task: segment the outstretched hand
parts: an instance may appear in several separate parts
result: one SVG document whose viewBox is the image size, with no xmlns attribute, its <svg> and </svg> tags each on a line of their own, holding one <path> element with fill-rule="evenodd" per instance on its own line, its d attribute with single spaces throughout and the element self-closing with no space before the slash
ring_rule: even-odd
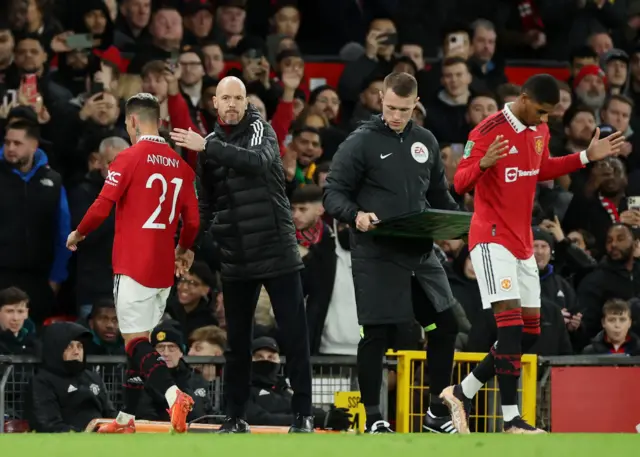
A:
<svg viewBox="0 0 640 457">
<path fill-rule="evenodd" d="M 625 138 L 623 137 L 623 133 L 618 131 L 604 138 L 600 139 L 600 129 L 596 128 L 595 134 L 589 146 L 586 151 L 588 160 L 592 162 L 601 160 L 605 158 L 619 154 L 625 142 Z"/>
<path fill-rule="evenodd" d="M 170 136 L 173 141 L 175 141 L 176 145 L 193 151 L 203 151 L 206 145 L 206 141 L 201 135 L 194 131 L 190 128 L 187 130 L 176 128 L 175 127 L 171 133 L 170 131 Z"/>
</svg>

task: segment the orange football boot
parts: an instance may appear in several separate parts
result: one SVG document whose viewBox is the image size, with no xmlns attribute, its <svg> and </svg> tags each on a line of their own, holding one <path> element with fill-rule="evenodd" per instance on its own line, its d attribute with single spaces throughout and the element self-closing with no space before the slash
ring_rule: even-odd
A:
<svg viewBox="0 0 640 457">
<path fill-rule="evenodd" d="M 134 419 L 130 419 L 128 423 L 124 425 L 117 423 L 115 419 L 111 422 L 106 424 L 101 425 L 98 430 L 98 433 L 109 433 L 122 434 L 135 433 L 135 423 Z"/>
<path fill-rule="evenodd" d="M 189 413 L 192 409 L 195 401 L 187 394 L 179 390 L 177 397 L 174 403 L 169 410 L 170 419 L 172 430 L 178 433 L 182 433 L 186 432 L 187 428 L 186 420 Z"/>
</svg>

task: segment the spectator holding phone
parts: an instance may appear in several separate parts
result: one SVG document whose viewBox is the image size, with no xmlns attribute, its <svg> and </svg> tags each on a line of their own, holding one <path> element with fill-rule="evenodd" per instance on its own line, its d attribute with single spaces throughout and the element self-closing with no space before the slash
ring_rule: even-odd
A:
<svg viewBox="0 0 640 457">
<path fill-rule="evenodd" d="M 350 119 L 366 79 L 370 75 L 377 72 L 385 75 L 391 72 L 393 55 L 398 39 L 396 26 L 392 20 L 387 18 L 376 18 L 370 22 L 365 44 L 365 53 L 355 61 L 347 63 L 338 83 L 338 93 L 342 102 L 341 110 L 343 118 Z"/>
</svg>

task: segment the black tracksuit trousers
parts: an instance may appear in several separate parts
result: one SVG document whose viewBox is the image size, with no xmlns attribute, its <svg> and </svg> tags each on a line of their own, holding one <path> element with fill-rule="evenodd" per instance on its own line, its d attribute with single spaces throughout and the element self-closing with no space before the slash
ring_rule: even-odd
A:
<svg viewBox="0 0 640 457">
<path fill-rule="evenodd" d="M 312 386 L 310 356 L 306 315 L 300 272 L 295 272 L 268 279 L 233 281 L 223 281 L 223 290 L 225 314 L 227 326 L 227 349 L 225 353 L 224 383 L 225 409 L 228 416 L 239 418 L 245 418 L 246 405 L 250 395 L 251 351 L 254 315 L 262 285 L 268 293 L 278 327 L 278 340 L 286 360 L 285 371 L 293 389 L 292 408 L 294 415 L 312 416 L 311 402 Z"/>
</svg>

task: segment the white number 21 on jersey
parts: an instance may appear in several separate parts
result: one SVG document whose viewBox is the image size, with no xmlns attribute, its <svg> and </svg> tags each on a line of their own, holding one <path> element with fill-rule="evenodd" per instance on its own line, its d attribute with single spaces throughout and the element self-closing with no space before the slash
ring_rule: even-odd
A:
<svg viewBox="0 0 640 457">
<path fill-rule="evenodd" d="M 153 173 L 146 182 L 146 188 L 148 189 L 152 188 L 153 184 L 158 179 L 162 185 L 162 192 L 160 196 L 158 205 L 147 221 L 143 224 L 142 228 L 149 229 L 166 229 L 166 223 L 156 222 L 162 210 L 162 206 L 166 199 L 166 195 L 168 190 L 168 183 L 162 174 L 158 173 Z M 175 217 L 177 200 L 183 181 L 181 178 L 175 178 L 170 181 L 174 185 L 171 210 L 168 221 L 170 225 Z"/>
</svg>

